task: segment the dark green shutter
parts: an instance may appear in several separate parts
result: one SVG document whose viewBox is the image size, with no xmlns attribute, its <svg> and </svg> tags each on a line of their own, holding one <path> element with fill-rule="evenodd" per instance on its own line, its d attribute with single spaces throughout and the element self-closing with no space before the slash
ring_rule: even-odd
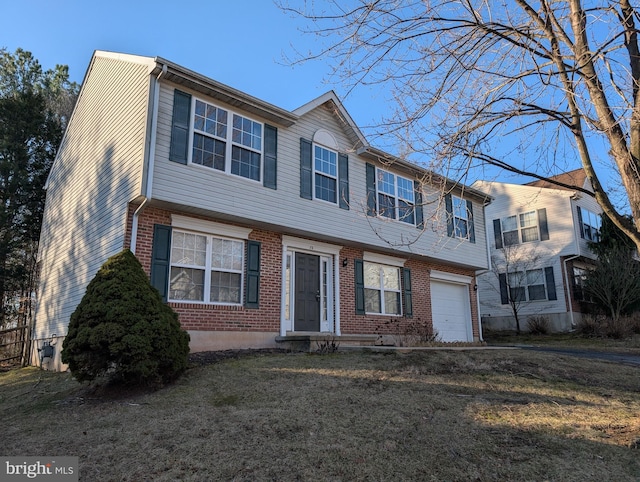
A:
<svg viewBox="0 0 640 482">
<path fill-rule="evenodd" d="M 174 98 L 172 122 L 171 134 L 170 153 L 169 160 L 183 164 L 187 164 L 188 155 L 189 135 L 191 100 L 191 95 L 175 89 L 174 94 Z"/>
<path fill-rule="evenodd" d="M 446 220 L 447 222 L 447 236 L 454 237 L 454 222 L 452 202 L 452 198 L 450 193 L 445 195 Z"/>
<path fill-rule="evenodd" d="M 155 224 L 153 238 L 151 268 L 150 279 L 151 285 L 158 290 L 164 302 L 166 302 L 168 293 L 171 243 L 171 236 L 172 230 L 171 226 Z"/>
<path fill-rule="evenodd" d="M 500 249 L 503 248 L 502 234 L 501 227 L 501 220 L 499 219 L 495 219 L 494 218 L 493 223 L 495 246 L 496 249 Z"/>
<path fill-rule="evenodd" d="M 374 165 L 367 163 L 366 166 L 366 182 L 367 204 L 367 215 L 371 216 L 375 216 L 377 212 L 376 205 L 376 170 Z"/>
<path fill-rule="evenodd" d="M 272 189 L 277 189 L 277 128 L 269 125 L 265 124 L 264 143 L 264 167 L 263 186 Z"/>
<path fill-rule="evenodd" d="M 499 273 L 499 281 L 501 301 L 501 304 L 508 304 L 509 302 L 509 292 L 507 282 L 507 276 L 505 273 L 501 273 L 500 275 Z"/>
<path fill-rule="evenodd" d="M 402 269 L 403 282 L 404 304 L 404 315 L 407 317 L 413 317 L 412 302 L 411 272 L 407 267 Z"/>
<path fill-rule="evenodd" d="M 249 309 L 259 309 L 259 295 L 260 273 L 260 262 L 261 242 L 249 240 L 247 243 L 247 273 L 246 288 L 245 307 Z"/>
<path fill-rule="evenodd" d="M 313 180 L 312 163 L 312 142 L 302 138 L 300 140 L 300 197 L 307 199 L 312 199 L 312 184 Z"/>
<path fill-rule="evenodd" d="M 423 203 L 423 200 L 421 184 L 416 180 L 414 183 L 414 191 L 415 201 L 414 208 L 416 228 L 420 229 L 424 229 Z"/>
<path fill-rule="evenodd" d="M 339 189 L 339 207 L 343 209 L 349 210 L 349 177 L 348 160 L 348 156 L 344 154 L 338 154 L 338 167 Z"/>
<path fill-rule="evenodd" d="M 549 234 L 546 208 L 542 208 L 537 211 L 539 227 L 540 229 L 540 240 L 542 241 L 549 240 Z"/>
<path fill-rule="evenodd" d="M 354 260 L 355 278 L 355 308 L 356 314 L 361 315 L 365 315 L 365 303 L 364 286 L 364 282 L 363 261 L 358 259 Z"/>
<path fill-rule="evenodd" d="M 557 296 L 553 268 L 548 266 L 545 270 L 545 274 L 547 289 L 547 300 L 557 300 Z"/>
<path fill-rule="evenodd" d="M 467 207 L 468 219 L 468 231 L 469 241 L 472 243 L 476 243 L 475 236 L 474 218 L 473 211 L 473 204 L 469 199 L 466 202 Z"/>
</svg>

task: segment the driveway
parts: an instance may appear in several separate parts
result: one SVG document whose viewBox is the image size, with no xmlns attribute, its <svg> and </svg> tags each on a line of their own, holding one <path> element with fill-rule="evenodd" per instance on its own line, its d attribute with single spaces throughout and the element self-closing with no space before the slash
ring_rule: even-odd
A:
<svg viewBox="0 0 640 482">
<path fill-rule="evenodd" d="M 574 356 L 586 358 L 597 359 L 639 367 L 640 367 L 640 355 L 594 351 L 580 349 L 562 348 L 543 347 L 527 345 L 517 345 L 518 348 L 535 351 L 549 352 L 564 355 Z"/>
</svg>

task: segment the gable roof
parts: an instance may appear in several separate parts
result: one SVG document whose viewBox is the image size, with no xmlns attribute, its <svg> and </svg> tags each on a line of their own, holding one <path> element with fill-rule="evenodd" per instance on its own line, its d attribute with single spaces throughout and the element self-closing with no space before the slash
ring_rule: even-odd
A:
<svg viewBox="0 0 640 482">
<path fill-rule="evenodd" d="M 590 185 L 587 181 L 587 175 L 583 168 L 579 168 L 565 173 L 558 174 L 549 178 L 551 180 L 563 184 L 563 185 L 556 184 L 547 180 L 538 180 L 523 184 L 528 186 L 572 191 L 576 189 L 583 189 L 585 188 L 590 190 Z"/>
</svg>

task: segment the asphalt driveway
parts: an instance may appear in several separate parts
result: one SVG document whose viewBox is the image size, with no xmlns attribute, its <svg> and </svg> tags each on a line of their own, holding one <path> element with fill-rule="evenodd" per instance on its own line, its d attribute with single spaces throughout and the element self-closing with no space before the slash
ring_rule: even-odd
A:
<svg viewBox="0 0 640 482">
<path fill-rule="evenodd" d="M 526 345 L 518 345 L 518 348 L 535 351 L 550 352 L 559 354 L 586 358 L 597 359 L 634 366 L 640 367 L 640 355 L 606 352 L 595 351 L 579 349 L 561 348 L 545 347 Z"/>
</svg>

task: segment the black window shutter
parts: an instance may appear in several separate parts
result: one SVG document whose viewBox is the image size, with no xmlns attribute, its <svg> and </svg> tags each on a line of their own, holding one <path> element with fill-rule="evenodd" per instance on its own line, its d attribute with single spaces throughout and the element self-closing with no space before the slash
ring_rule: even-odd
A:
<svg viewBox="0 0 640 482">
<path fill-rule="evenodd" d="M 469 241 L 472 243 L 476 243 L 475 236 L 474 218 L 473 213 L 473 204 L 469 199 L 466 202 L 467 207 L 468 219 L 468 225 Z"/>
<path fill-rule="evenodd" d="M 414 182 L 414 191 L 415 203 L 414 207 L 416 227 L 423 230 L 424 226 L 423 205 L 423 201 L 421 184 L 416 180 Z"/>
<path fill-rule="evenodd" d="M 343 209 L 350 210 L 349 201 L 349 177 L 348 160 L 348 156 L 344 154 L 338 154 L 338 167 L 339 189 L 339 207 Z"/>
<path fill-rule="evenodd" d="M 264 165 L 263 186 L 272 189 L 277 189 L 277 128 L 269 125 L 265 124 L 264 145 Z"/>
<path fill-rule="evenodd" d="M 580 234 L 581 238 L 583 238 L 585 237 L 584 232 L 583 222 L 582 211 L 580 206 L 577 206 L 578 224 L 579 222 Z"/>
<path fill-rule="evenodd" d="M 365 305 L 364 286 L 364 282 L 363 261 L 358 259 L 354 260 L 355 278 L 355 306 L 356 314 L 361 315 L 365 315 Z"/>
<path fill-rule="evenodd" d="M 187 165 L 188 154 L 190 114 L 191 104 L 191 95 L 175 89 L 174 94 L 170 149 L 169 160 Z"/>
<path fill-rule="evenodd" d="M 542 208 L 537 211 L 539 227 L 540 229 L 540 237 L 541 241 L 549 240 L 549 234 L 546 208 Z"/>
<path fill-rule="evenodd" d="M 163 301 L 166 302 L 168 293 L 170 260 L 171 242 L 171 236 L 172 230 L 171 226 L 155 224 L 153 238 L 151 267 L 150 278 L 151 285 L 158 290 Z"/>
<path fill-rule="evenodd" d="M 312 199 L 312 145 L 311 141 L 301 138 L 300 141 L 300 197 L 307 199 Z"/>
<path fill-rule="evenodd" d="M 557 296 L 554 276 L 553 267 L 545 267 L 545 275 L 547 287 L 547 296 L 548 300 L 557 300 Z"/>
<path fill-rule="evenodd" d="M 261 243 L 257 241 L 249 240 L 247 242 L 247 275 L 246 286 L 245 307 L 249 309 L 255 309 L 259 308 L 259 295 L 260 273 L 260 265 Z"/>
<path fill-rule="evenodd" d="M 367 204 L 367 215 L 371 216 L 375 216 L 377 211 L 376 192 L 376 169 L 374 165 L 367 163 L 366 166 L 366 182 Z"/>
<path fill-rule="evenodd" d="M 500 249 L 503 248 L 502 234 L 501 227 L 501 220 L 499 219 L 494 219 L 493 222 L 495 245 L 496 249 Z"/>
<path fill-rule="evenodd" d="M 454 236 L 454 220 L 453 215 L 452 198 L 450 193 L 445 195 L 446 220 L 447 222 L 447 236 L 452 237 Z"/>
<path fill-rule="evenodd" d="M 504 273 L 500 273 L 499 276 L 500 293 L 501 299 L 501 304 L 508 304 L 509 302 L 509 292 L 507 282 L 507 275 Z"/>
<path fill-rule="evenodd" d="M 411 272 L 409 268 L 403 268 L 402 271 L 403 283 L 404 305 L 404 315 L 407 317 L 413 317 L 412 302 Z"/>
</svg>

